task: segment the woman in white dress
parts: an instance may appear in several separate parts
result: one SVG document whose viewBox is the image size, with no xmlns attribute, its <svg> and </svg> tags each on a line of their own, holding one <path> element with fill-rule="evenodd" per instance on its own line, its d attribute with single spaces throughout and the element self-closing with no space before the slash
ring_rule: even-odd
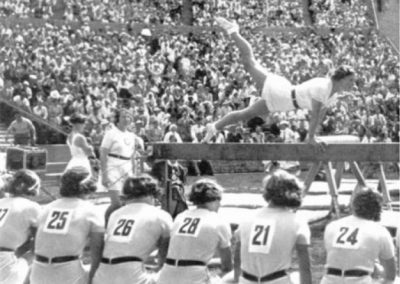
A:
<svg viewBox="0 0 400 284">
<path fill-rule="evenodd" d="M 86 138 L 83 134 L 84 124 L 85 126 L 86 118 L 79 114 L 73 114 L 69 121 L 72 126 L 72 130 L 67 139 L 67 145 L 69 146 L 71 155 L 71 159 L 68 164 L 65 171 L 78 166 L 88 169 L 88 172 L 92 172 L 91 162 L 90 164 L 89 158 L 95 157 L 94 150 L 92 146 L 88 142 Z"/>
</svg>

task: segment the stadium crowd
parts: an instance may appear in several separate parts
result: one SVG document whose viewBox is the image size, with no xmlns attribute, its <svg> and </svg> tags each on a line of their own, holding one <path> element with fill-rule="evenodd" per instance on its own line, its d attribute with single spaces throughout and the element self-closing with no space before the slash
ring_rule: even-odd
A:
<svg viewBox="0 0 400 284">
<path fill-rule="evenodd" d="M 48 0 L 38 1 L 19 0 L 15 1 L 5 0 L 0 3 L 0 16 L 5 17 L 14 16 L 20 18 L 59 19 L 68 21 L 114 23 L 138 23 L 171 25 L 181 24 L 184 6 L 183 0 L 160 0 L 154 1 L 132 0 L 85 1 L 63 0 L 52 1 Z M 223 0 L 216 1 L 192 0 L 193 25 L 212 26 L 215 13 L 228 18 L 236 18 L 240 24 L 267 24 L 271 26 L 298 26 L 304 24 L 303 15 L 303 1 L 286 1 L 274 0 L 270 1 L 256 0 L 235 0 L 231 1 Z M 310 1 L 309 7 L 313 22 L 318 25 L 327 25 L 331 27 L 342 26 L 351 27 L 370 24 L 367 6 L 362 0 L 344 0 L 339 2 L 326 0 L 324 1 Z"/>
<path fill-rule="evenodd" d="M 8 17 L 0 26 L 0 36 L 3 43 L 0 53 L 0 77 L 3 82 L 3 97 L 56 125 L 63 126 L 73 112 L 81 112 L 89 117 L 86 134 L 92 137 L 93 142 L 99 144 L 103 133 L 113 118 L 113 110 L 122 105 L 132 110 L 135 118 L 132 129 L 146 141 L 158 141 L 163 140 L 195 142 L 201 141 L 206 123 L 214 121 L 233 109 L 240 109 L 257 99 L 258 94 L 253 83 L 242 67 L 237 50 L 229 44 L 229 39 L 217 30 L 191 30 L 142 28 L 138 29 L 118 30 L 107 24 L 91 25 L 86 21 L 80 26 L 68 21 L 79 20 L 80 16 L 62 21 L 31 23 Z M 193 1 L 194 25 L 212 25 L 212 16 L 217 12 L 237 19 L 245 26 L 242 32 L 256 49 L 256 55 L 270 71 L 283 75 L 295 84 L 317 76 L 325 76 L 334 65 L 351 64 L 357 72 L 356 86 L 351 94 L 329 111 L 321 129 L 322 134 L 355 134 L 367 141 L 379 139 L 398 141 L 399 99 L 399 73 L 398 56 L 385 41 L 374 31 L 356 30 L 348 32 L 321 33 L 311 29 L 271 35 L 252 29 L 265 14 L 269 25 L 289 26 L 285 22 L 290 22 L 292 26 L 301 25 L 301 8 L 297 2 L 287 1 L 270 1 L 267 7 L 259 1 L 246 1 L 240 6 L 237 1 L 220 1 L 217 7 L 213 1 Z M 265 135 L 265 142 L 286 140 L 280 129 L 295 137 L 293 141 L 304 140 L 307 129 L 308 112 L 299 111 L 287 113 L 276 113 L 270 117 L 256 118 L 241 126 L 233 126 L 216 137 L 216 142 L 258 142 L 256 128 L 260 125 Z M 314 6 L 316 24 L 358 26 L 369 23 L 365 5 L 360 1 L 343 1 L 332 8 L 329 0 Z M 6 15 L 29 16 L 28 1 L 5 1 L 2 10 Z M 63 138 L 38 124 L 38 143 L 59 143 Z M 105 5 L 102 10 L 109 6 L 122 8 L 129 5 L 124 1 L 119 1 L 120 6 L 112 5 L 115 1 L 88 2 L 86 6 Z M 136 0 L 131 7 L 144 6 L 151 13 L 152 5 Z M 155 1 L 156 8 L 169 7 L 170 1 Z M 166 135 L 171 125 L 176 125 L 178 135 Z M 289 17 L 282 12 L 291 11 L 287 5 L 298 5 Z M 63 1 L 67 5 L 79 5 L 72 1 Z M 51 2 L 41 1 L 43 7 Z M 354 10 L 355 17 L 347 17 Z M 160 19 L 159 23 L 171 23 Z M 163 9 L 157 9 L 163 15 Z"/>
</svg>

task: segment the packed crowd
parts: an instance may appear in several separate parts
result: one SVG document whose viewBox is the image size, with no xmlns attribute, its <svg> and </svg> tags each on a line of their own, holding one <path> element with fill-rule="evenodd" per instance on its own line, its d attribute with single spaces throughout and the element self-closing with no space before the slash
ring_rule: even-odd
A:
<svg viewBox="0 0 400 284">
<path fill-rule="evenodd" d="M 92 137 L 93 143 L 100 143 L 102 135 L 113 118 L 113 110 L 120 106 L 131 109 L 135 117 L 132 129 L 147 141 L 201 141 L 206 124 L 223 116 L 233 109 L 240 109 L 257 99 L 259 95 L 252 81 L 241 65 L 238 52 L 226 36 L 216 30 L 194 31 L 190 33 L 171 30 L 161 33 L 155 29 L 145 28 L 138 31 L 117 31 L 104 24 L 94 28 L 90 25 L 74 26 L 66 22 L 34 24 L 16 23 L 12 25 L 5 23 L 0 26 L 0 36 L 3 44 L 0 50 L 0 71 L 3 87 L 3 96 L 24 109 L 30 111 L 55 125 L 67 125 L 68 117 L 75 112 L 86 114 L 89 118 L 86 134 Z M 244 27 L 242 32 L 255 48 L 256 57 L 271 71 L 283 75 L 295 84 L 317 76 L 326 76 L 333 66 L 348 64 L 354 67 L 357 72 L 357 85 L 346 101 L 342 101 L 329 111 L 320 131 L 325 134 L 356 134 L 368 141 L 379 138 L 398 142 L 399 98 L 399 74 L 398 55 L 374 31 L 367 33 L 359 31 L 322 34 L 313 31 L 267 35 L 261 32 L 255 33 Z M 233 126 L 215 137 L 217 142 L 303 141 L 307 131 L 308 113 L 303 111 L 286 113 L 277 113 L 268 117 L 256 118 L 241 126 Z M 360 1 L 345 1 L 336 4 L 335 9 L 327 9 L 328 1 L 324 5 L 317 5 L 315 9 L 319 11 L 326 10 L 328 14 L 316 13 L 317 23 L 329 23 L 331 13 L 350 12 L 343 7 L 354 7 L 360 17 L 348 17 L 343 13 L 343 19 L 352 19 L 354 25 L 359 25 L 366 9 L 359 9 Z M 273 10 L 274 5 L 295 5 L 290 1 L 271 2 L 269 7 L 263 7 L 258 1 L 246 1 L 248 10 L 259 16 L 259 9 Z M 38 124 L 38 143 L 59 143 L 61 138 Z M 249 18 L 238 17 L 235 13 L 235 2 L 221 1 L 222 5 L 229 3 L 227 15 L 246 21 L 245 26 L 257 22 L 248 11 Z M 194 1 L 193 9 L 199 12 L 212 8 L 212 2 Z M 210 19 L 205 13 L 202 17 L 195 17 L 197 23 L 205 26 Z M 260 130 L 265 138 L 258 138 Z M 25 5 L 23 0 L 14 5 Z M 346 23 L 338 20 L 338 25 Z M 275 22 L 283 26 L 284 22 Z M 115 3 L 103 1 L 98 3 Z"/>
<path fill-rule="evenodd" d="M 5 17 L 15 16 L 21 18 L 60 19 L 68 21 L 86 22 L 91 21 L 106 23 L 138 23 L 172 25 L 185 23 L 203 26 L 208 26 L 213 24 L 212 18 L 217 14 L 224 17 L 236 19 L 240 25 L 247 24 L 267 24 L 271 26 L 298 26 L 304 24 L 303 17 L 304 7 L 302 1 L 286 1 L 274 0 L 270 1 L 258 0 L 236 0 L 232 1 L 222 0 L 196 0 L 192 2 L 191 16 L 189 22 L 183 17 L 185 8 L 182 0 L 162 0 L 154 1 L 132 0 L 112 0 L 92 1 L 61 0 L 53 1 L 49 0 L 35 1 L 23 0 L 13 1 L 8 0 L 0 2 L 0 16 Z M 346 0 L 338 1 L 324 0 L 322 1 L 312 1 L 309 8 L 312 18 L 312 22 L 318 25 L 327 25 L 332 27 L 343 26 L 351 27 L 371 24 L 370 18 L 367 14 L 368 8 L 365 1 L 357 0 L 350 1 Z"/>
</svg>

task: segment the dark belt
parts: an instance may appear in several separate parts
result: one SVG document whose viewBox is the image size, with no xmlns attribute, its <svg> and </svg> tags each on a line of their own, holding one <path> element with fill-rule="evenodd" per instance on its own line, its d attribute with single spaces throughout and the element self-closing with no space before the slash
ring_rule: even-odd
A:
<svg viewBox="0 0 400 284">
<path fill-rule="evenodd" d="M 72 261 L 79 259 L 79 256 L 65 256 L 50 258 L 41 255 L 37 255 L 36 253 L 35 257 L 36 261 L 43 263 L 51 264 L 56 263 L 62 263 Z"/>
<path fill-rule="evenodd" d="M 205 266 L 206 264 L 204 262 L 196 260 L 179 260 L 167 258 L 165 262 L 166 263 L 173 266 Z"/>
<path fill-rule="evenodd" d="M 0 247 L 0 252 L 14 252 L 14 249 L 12 249 L 4 247 Z"/>
<path fill-rule="evenodd" d="M 114 158 L 117 158 L 123 160 L 131 160 L 131 158 L 122 156 L 120 155 L 118 155 L 110 153 L 107 155 Z"/>
<path fill-rule="evenodd" d="M 295 89 L 292 89 L 291 94 L 292 102 L 295 108 L 295 109 L 299 109 L 300 108 L 297 101 L 296 97 L 296 93 Z"/>
<path fill-rule="evenodd" d="M 366 276 L 370 274 L 368 271 L 358 269 L 346 270 L 344 271 L 340 269 L 332 268 L 327 268 L 327 274 L 331 275 L 349 277 L 359 277 Z"/>
<path fill-rule="evenodd" d="M 117 264 L 127 262 L 132 262 L 136 261 L 138 262 L 142 262 L 142 259 L 137 257 L 131 256 L 126 256 L 126 257 L 108 258 L 103 257 L 101 258 L 101 262 L 107 264 Z"/>
<path fill-rule="evenodd" d="M 271 281 L 282 277 L 287 276 L 287 274 L 285 270 L 282 270 L 271 273 L 261 277 L 258 277 L 247 272 L 242 270 L 242 276 L 247 280 L 254 282 L 262 282 Z"/>
</svg>

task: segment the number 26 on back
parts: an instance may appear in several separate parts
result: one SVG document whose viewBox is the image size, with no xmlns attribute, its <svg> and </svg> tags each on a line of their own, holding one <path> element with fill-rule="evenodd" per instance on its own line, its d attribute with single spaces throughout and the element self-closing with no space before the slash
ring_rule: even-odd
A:
<svg viewBox="0 0 400 284">
<path fill-rule="evenodd" d="M 267 254 L 269 253 L 275 229 L 275 222 L 269 221 L 271 222 L 265 221 L 259 221 L 261 222 L 256 222 L 252 225 L 250 237 L 249 242 L 249 253 L 262 253 Z"/>
</svg>

